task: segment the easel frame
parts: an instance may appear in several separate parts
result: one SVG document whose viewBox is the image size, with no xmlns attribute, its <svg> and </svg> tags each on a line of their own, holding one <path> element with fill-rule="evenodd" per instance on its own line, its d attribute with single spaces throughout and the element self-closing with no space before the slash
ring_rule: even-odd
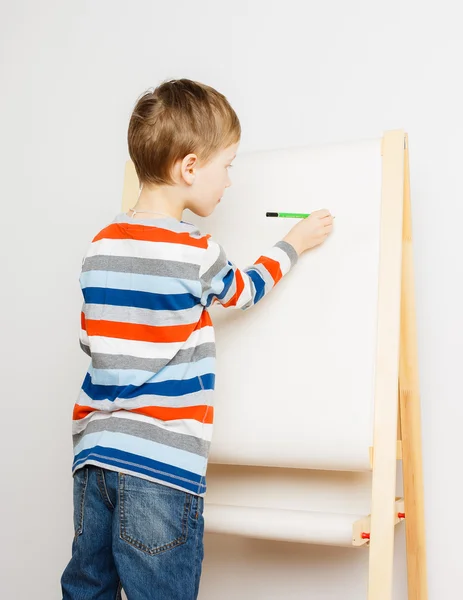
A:
<svg viewBox="0 0 463 600">
<path fill-rule="evenodd" d="M 372 492 L 368 600 L 392 600 L 394 527 L 398 519 L 396 504 L 396 471 L 397 447 L 401 448 L 403 471 L 408 583 L 408 600 L 428 600 L 427 588 L 420 412 L 414 286 L 408 144 L 408 137 L 403 130 L 385 132 L 382 147 L 382 190 L 377 348 L 376 369 Z M 401 438 L 401 444 L 397 444 L 398 432 Z"/>
<path fill-rule="evenodd" d="M 382 141 L 382 182 L 377 344 L 376 358 L 374 436 L 370 457 L 372 469 L 372 492 L 371 515 L 353 524 L 353 546 L 369 545 L 369 565 L 368 600 L 392 600 L 393 560 L 395 525 L 405 517 L 409 600 L 428 600 L 425 539 L 422 462 L 421 453 L 421 426 L 415 308 L 408 145 L 408 135 L 402 130 L 385 132 Z M 138 190 L 138 179 L 131 161 L 127 161 L 125 169 L 122 204 L 124 213 L 131 206 Z M 396 481 L 397 459 L 403 460 L 404 499 L 396 498 Z M 368 540 L 362 537 L 362 532 L 368 532 Z"/>
</svg>

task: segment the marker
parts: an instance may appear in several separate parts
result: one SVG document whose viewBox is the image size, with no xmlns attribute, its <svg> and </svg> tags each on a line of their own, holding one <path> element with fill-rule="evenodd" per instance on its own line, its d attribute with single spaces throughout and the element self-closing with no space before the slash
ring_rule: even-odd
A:
<svg viewBox="0 0 463 600">
<path fill-rule="evenodd" d="M 293 213 L 271 212 L 266 212 L 266 216 L 269 217 L 291 218 L 300 219 L 305 219 L 309 217 L 311 213 L 305 214 L 307 213 Z M 332 219 L 336 218 L 334 215 Z"/>
<path fill-rule="evenodd" d="M 269 217 L 291 218 L 300 219 L 304 219 L 310 216 L 310 212 L 309 214 L 299 213 L 295 213 L 273 212 L 266 212 L 266 216 Z"/>
</svg>

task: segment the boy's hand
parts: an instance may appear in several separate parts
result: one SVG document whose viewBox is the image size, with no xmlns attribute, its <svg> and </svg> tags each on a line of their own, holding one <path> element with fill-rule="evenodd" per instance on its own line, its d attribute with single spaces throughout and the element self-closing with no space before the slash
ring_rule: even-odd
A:
<svg viewBox="0 0 463 600">
<path fill-rule="evenodd" d="M 293 246 L 298 254 L 302 254 L 305 251 L 323 243 L 331 232 L 333 227 L 333 217 L 327 209 L 322 209 L 317 211 L 312 212 L 309 217 L 301 221 L 290 230 L 284 240 Z"/>
</svg>

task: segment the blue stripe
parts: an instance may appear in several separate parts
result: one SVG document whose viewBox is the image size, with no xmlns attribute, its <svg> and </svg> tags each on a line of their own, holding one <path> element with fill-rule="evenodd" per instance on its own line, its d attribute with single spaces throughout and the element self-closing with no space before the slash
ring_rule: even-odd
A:
<svg viewBox="0 0 463 600">
<path fill-rule="evenodd" d="M 94 384 L 107 385 L 114 385 L 116 382 L 119 386 L 136 385 L 142 385 L 148 383 L 157 383 L 170 380 L 183 380 L 205 375 L 211 373 L 215 373 L 215 366 L 216 362 L 215 358 L 210 357 L 194 362 L 186 363 L 170 366 L 168 365 L 156 373 L 145 370 L 129 369 L 95 369 L 91 364 L 88 371 Z"/>
<path fill-rule="evenodd" d="M 131 434 L 118 432 L 105 431 L 101 432 L 86 433 L 74 448 L 75 455 L 98 445 L 104 447 L 116 448 L 120 451 L 136 454 L 152 460 L 157 460 L 170 465 L 175 468 L 179 468 L 198 473 L 203 470 L 205 458 L 198 454 Z"/>
<path fill-rule="evenodd" d="M 222 300 L 227 294 L 230 288 L 235 280 L 235 269 L 231 266 L 230 265 L 230 270 L 227 274 L 223 279 L 224 287 L 221 293 L 216 297 L 220 300 Z"/>
<path fill-rule="evenodd" d="M 92 383 L 90 374 L 87 373 L 82 386 L 82 390 L 94 401 L 101 400 L 108 400 L 113 401 L 117 398 L 126 399 L 136 398 L 142 395 L 154 395 L 174 397 L 194 393 L 203 390 L 213 390 L 215 383 L 215 375 L 211 373 L 202 376 L 180 381 L 172 380 L 157 383 L 145 384 L 138 386 L 131 385 L 123 386 L 100 385 Z"/>
<path fill-rule="evenodd" d="M 101 304 L 132 307 L 155 310 L 181 310 L 191 308 L 197 305 L 199 301 L 196 297 L 189 293 L 181 294 L 159 294 L 129 290 L 122 290 L 107 288 L 84 288 L 82 291 L 86 304 Z"/>
<path fill-rule="evenodd" d="M 220 300 L 224 298 L 227 294 L 235 278 L 235 270 L 232 264 L 228 263 L 211 281 L 211 292 L 207 299 L 206 307 L 210 306 L 215 297 Z"/>
<path fill-rule="evenodd" d="M 252 269 L 247 269 L 247 273 L 253 281 L 256 291 L 255 299 L 254 300 L 254 305 L 264 296 L 265 292 L 265 281 L 258 272 Z"/>
<path fill-rule="evenodd" d="M 145 292 L 165 294 L 181 294 L 187 292 L 191 293 L 199 298 L 201 294 L 201 284 L 198 279 L 197 281 L 142 274 L 137 274 L 99 270 L 93 270 L 84 272 L 80 275 L 80 284 L 82 288 L 108 288 L 140 291 Z"/>
<path fill-rule="evenodd" d="M 195 493 L 202 493 L 206 492 L 205 478 L 198 474 L 157 461 L 144 457 L 110 448 L 97 446 L 83 451 L 75 456 L 72 469 L 74 470 L 82 465 L 87 460 L 94 460 L 101 463 L 106 463 L 113 466 L 147 475 L 151 477 L 175 484 Z"/>
</svg>

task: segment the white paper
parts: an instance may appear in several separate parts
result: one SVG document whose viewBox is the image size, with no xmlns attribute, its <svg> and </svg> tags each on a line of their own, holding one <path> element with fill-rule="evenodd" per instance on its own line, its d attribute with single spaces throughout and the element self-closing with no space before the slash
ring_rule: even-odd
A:
<svg viewBox="0 0 463 600">
<path fill-rule="evenodd" d="M 256 306 L 245 312 L 220 307 L 210 310 L 216 328 L 218 366 L 215 403 L 215 423 L 210 460 L 217 463 L 343 470 L 369 470 L 369 449 L 373 444 L 373 406 L 377 311 L 381 185 L 380 139 L 359 143 L 254 153 L 238 157 L 233 172 L 234 183 L 212 217 L 205 220 L 191 218 L 225 248 L 229 258 L 241 268 L 250 264 L 286 234 L 296 221 L 265 217 L 266 211 L 289 212 L 307 212 L 326 207 L 336 216 L 334 232 L 325 244 L 304 254 L 294 269 Z"/>
</svg>

